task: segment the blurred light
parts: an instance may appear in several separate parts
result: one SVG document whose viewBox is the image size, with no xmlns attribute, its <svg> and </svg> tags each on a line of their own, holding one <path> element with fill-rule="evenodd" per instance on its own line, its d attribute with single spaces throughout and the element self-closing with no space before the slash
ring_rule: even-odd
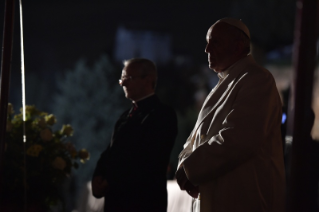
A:
<svg viewBox="0 0 319 212">
<path fill-rule="evenodd" d="M 284 112 L 282 115 L 282 124 L 284 124 L 286 122 L 287 116 Z"/>
<path fill-rule="evenodd" d="M 303 2 L 299 1 L 296 3 L 297 8 L 301 10 L 303 7 Z"/>
</svg>

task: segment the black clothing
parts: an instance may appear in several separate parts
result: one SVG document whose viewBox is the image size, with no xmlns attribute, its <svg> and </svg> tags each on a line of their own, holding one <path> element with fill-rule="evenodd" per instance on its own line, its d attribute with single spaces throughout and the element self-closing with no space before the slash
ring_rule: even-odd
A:
<svg viewBox="0 0 319 212">
<path fill-rule="evenodd" d="M 167 203 L 166 178 L 166 173 L 170 155 L 177 132 L 177 118 L 174 110 L 160 102 L 157 96 L 154 95 L 138 102 L 137 103 L 137 109 L 131 117 L 132 108 L 124 112 L 120 117 L 115 126 L 110 145 L 102 154 L 95 169 L 94 176 L 103 176 L 108 182 L 110 189 L 105 195 L 105 203 L 104 210 L 113 212 L 136 211 L 140 212 L 143 211 L 147 212 L 154 211 L 166 211 Z"/>
</svg>

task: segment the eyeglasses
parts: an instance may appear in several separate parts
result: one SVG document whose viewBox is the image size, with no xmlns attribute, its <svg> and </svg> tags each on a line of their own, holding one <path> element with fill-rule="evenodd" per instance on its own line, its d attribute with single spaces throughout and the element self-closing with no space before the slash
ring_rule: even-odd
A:
<svg viewBox="0 0 319 212">
<path fill-rule="evenodd" d="M 137 78 L 141 77 L 145 77 L 146 75 L 133 76 L 129 76 L 123 75 L 125 76 L 121 76 L 120 80 L 119 78 L 119 83 L 121 86 L 124 82 L 125 81 L 131 81 Z"/>
</svg>

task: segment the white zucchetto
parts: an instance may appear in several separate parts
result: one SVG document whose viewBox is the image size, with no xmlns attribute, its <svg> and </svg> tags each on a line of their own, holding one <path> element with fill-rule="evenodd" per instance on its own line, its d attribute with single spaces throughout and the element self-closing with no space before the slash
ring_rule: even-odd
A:
<svg viewBox="0 0 319 212">
<path fill-rule="evenodd" d="M 250 33 L 248 27 L 240 20 L 242 19 L 228 18 L 223 18 L 219 20 L 214 24 L 221 22 L 223 22 L 233 26 L 239 29 L 245 33 L 249 38 L 250 40 Z"/>
</svg>

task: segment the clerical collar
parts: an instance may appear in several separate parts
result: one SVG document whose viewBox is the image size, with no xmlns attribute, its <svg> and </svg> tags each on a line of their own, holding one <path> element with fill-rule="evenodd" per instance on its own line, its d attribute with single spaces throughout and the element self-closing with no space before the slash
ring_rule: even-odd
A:
<svg viewBox="0 0 319 212">
<path fill-rule="evenodd" d="M 155 94 L 154 92 L 141 98 L 137 100 L 133 100 L 132 103 L 135 104 L 140 101 L 145 99 Z"/>
<path fill-rule="evenodd" d="M 218 77 L 221 79 L 223 79 L 227 76 L 229 72 L 229 68 L 225 70 L 225 71 L 218 73 Z"/>
<path fill-rule="evenodd" d="M 152 94 L 154 95 L 149 95 L 141 100 L 140 100 L 137 102 L 131 103 L 134 105 L 138 108 L 144 110 L 148 110 L 149 108 L 153 108 L 154 106 L 154 105 L 158 104 L 159 100 L 156 94 Z"/>
</svg>

